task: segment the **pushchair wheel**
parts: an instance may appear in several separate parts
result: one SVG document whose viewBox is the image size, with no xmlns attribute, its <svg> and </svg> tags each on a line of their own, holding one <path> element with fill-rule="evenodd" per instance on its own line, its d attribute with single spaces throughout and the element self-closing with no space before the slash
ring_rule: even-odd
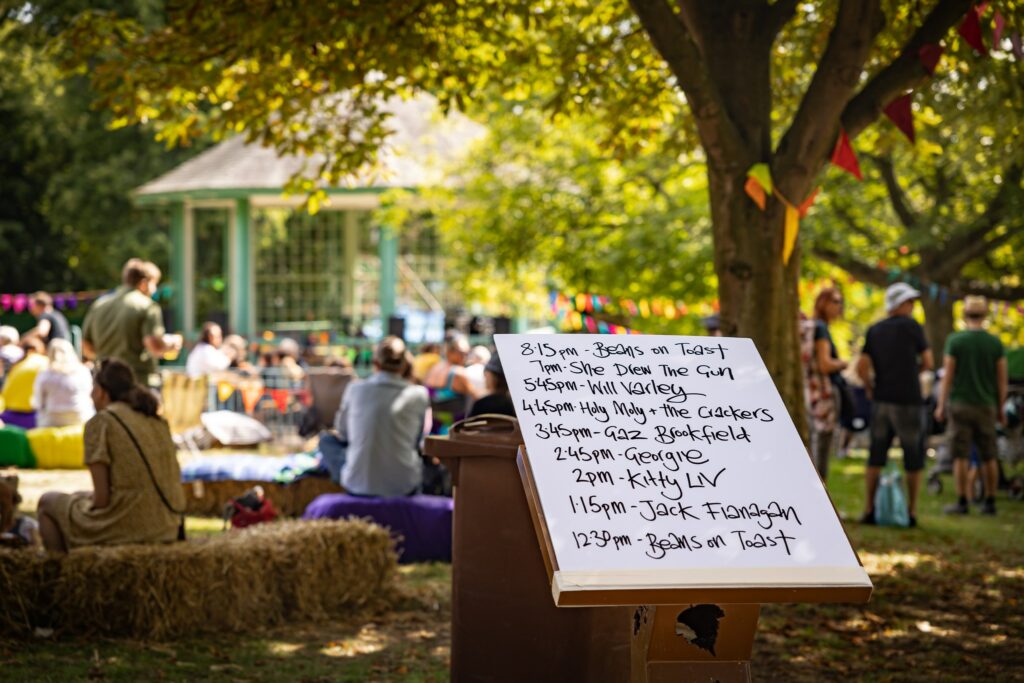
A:
<svg viewBox="0 0 1024 683">
<path fill-rule="evenodd" d="M 943 486 L 940 473 L 936 472 L 933 472 L 928 475 L 927 484 L 927 490 L 934 495 L 940 495 L 943 489 Z"/>
</svg>

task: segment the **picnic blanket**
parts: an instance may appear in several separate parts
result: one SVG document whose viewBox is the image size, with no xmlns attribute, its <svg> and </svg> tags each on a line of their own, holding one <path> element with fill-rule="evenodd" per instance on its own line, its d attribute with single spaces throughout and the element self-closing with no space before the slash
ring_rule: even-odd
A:
<svg viewBox="0 0 1024 683">
<path fill-rule="evenodd" d="M 301 477 L 315 475 L 326 476 L 326 469 L 322 467 L 318 458 L 308 453 L 300 453 L 285 456 L 237 455 L 219 455 L 199 456 L 186 463 L 182 468 L 182 482 L 239 480 L 269 482 L 287 484 Z"/>
</svg>

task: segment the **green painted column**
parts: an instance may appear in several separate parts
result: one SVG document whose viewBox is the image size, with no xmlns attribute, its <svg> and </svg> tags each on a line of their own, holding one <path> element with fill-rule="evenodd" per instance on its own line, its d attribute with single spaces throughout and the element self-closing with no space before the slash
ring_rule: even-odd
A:
<svg viewBox="0 0 1024 683">
<path fill-rule="evenodd" d="M 173 318 L 175 330 L 183 331 L 185 327 L 185 304 L 186 260 L 185 209 L 183 201 L 175 201 L 170 206 L 170 231 L 171 253 L 170 263 L 171 267 L 170 280 L 174 288 L 174 305 Z"/>
<path fill-rule="evenodd" d="M 236 200 L 230 227 L 231 236 L 230 263 L 230 296 L 229 319 L 232 331 L 250 337 L 254 332 L 255 322 L 253 292 L 255 284 L 254 280 L 252 239 L 251 230 L 251 209 L 248 197 Z"/>
<path fill-rule="evenodd" d="M 378 247 L 380 262 L 379 302 L 382 334 L 387 334 L 388 322 L 389 318 L 395 311 L 398 271 L 397 267 L 398 249 L 398 236 L 392 228 L 381 225 L 379 229 L 379 243 Z"/>
</svg>

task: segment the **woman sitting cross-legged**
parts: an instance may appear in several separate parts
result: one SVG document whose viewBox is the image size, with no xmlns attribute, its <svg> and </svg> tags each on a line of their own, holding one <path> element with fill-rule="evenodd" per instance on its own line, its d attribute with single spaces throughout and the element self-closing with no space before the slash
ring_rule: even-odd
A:
<svg viewBox="0 0 1024 683">
<path fill-rule="evenodd" d="M 164 542 L 178 539 L 182 511 L 185 505 L 175 447 L 166 421 L 157 416 L 158 401 L 150 391 L 136 383 L 132 370 L 120 360 L 104 360 L 95 375 L 92 396 L 97 412 L 85 425 L 84 436 L 85 461 L 93 482 L 93 492 L 66 493 L 48 492 L 40 498 L 38 512 L 41 535 L 46 549 L 64 551 L 82 546 Z"/>
<path fill-rule="evenodd" d="M 58 338 L 51 341 L 48 347 L 49 367 L 40 371 L 36 376 L 32 401 L 36 411 L 37 427 L 58 427 L 82 424 L 94 415 L 95 411 L 91 397 L 93 385 L 91 373 L 80 361 L 71 343 L 65 339 Z"/>
</svg>

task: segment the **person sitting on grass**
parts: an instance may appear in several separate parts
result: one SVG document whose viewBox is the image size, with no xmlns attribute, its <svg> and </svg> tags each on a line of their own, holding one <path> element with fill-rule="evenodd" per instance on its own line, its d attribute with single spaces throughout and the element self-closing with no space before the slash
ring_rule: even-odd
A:
<svg viewBox="0 0 1024 683">
<path fill-rule="evenodd" d="M 48 354 L 50 360 L 49 367 L 39 372 L 35 379 L 33 401 L 36 412 L 37 426 L 42 427 L 60 427 L 82 424 L 93 416 L 95 412 L 91 398 L 93 383 L 91 373 L 80 361 L 70 341 L 62 338 L 57 338 L 49 343 Z"/>
<path fill-rule="evenodd" d="M 46 549 L 62 552 L 83 546 L 170 542 L 180 537 L 179 527 L 185 504 L 176 452 L 167 422 L 157 415 L 158 399 L 147 389 L 137 384 L 133 370 L 121 360 L 108 359 L 101 362 L 95 376 L 92 397 L 98 413 L 85 424 L 84 439 L 85 461 L 93 481 L 93 491 L 74 493 L 47 492 L 40 498 L 38 509 L 40 532 Z"/>
</svg>

